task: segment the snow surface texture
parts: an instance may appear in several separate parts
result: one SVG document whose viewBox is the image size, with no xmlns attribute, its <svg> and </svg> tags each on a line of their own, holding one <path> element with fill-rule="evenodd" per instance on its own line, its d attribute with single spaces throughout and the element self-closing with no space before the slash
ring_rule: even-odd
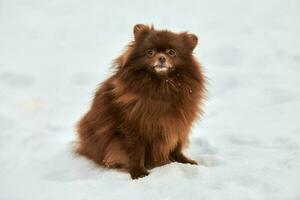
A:
<svg viewBox="0 0 300 200">
<path fill-rule="evenodd" d="M 176 1 L 78 1 L 53 0 L 49 1 L 26 1 L 0 0 L 0 196 L 0 200 L 104 199 L 195 199 L 262 200 L 266 199 L 279 200 L 300 200 L 300 128 L 299 124 L 300 114 L 300 2 L 296 0 L 284 1 L 273 0 L 237 1 L 233 0 L 219 1 L 212 0 Z M 97 84 L 107 78 L 111 72 L 109 68 L 111 61 L 120 53 L 124 46 L 132 37 L 132 26 L 137 23 L 152 23 L 158 28 L 166 28 L 176 31 L 188 30 L 197 34 L 200 42 L 195 52 L 202 62 L 208 81 L 209 98 L 205 105 L 206 114 L 193 128 L 190 147 L 187 153 L 199 162 L 199 167 L 175 163 L 153 169 L 148 177 L 134 181 L 125 173 L 96 167 L 86 159 L 73 156 L 72 147 L 76 137 L 75 124 L 88 109 Z"/>
</svg>

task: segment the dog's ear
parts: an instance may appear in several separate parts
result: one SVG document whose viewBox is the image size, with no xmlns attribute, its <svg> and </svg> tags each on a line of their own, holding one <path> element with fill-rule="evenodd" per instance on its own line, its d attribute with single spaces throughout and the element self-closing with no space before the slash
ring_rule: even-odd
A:
<svg viewBox="0 0 300 200">
<path fill-rule="evenodd" d="M 150 26 L 142 24 L 136 24 L 134 27 L 133 31 L 135 40 L 139 40 L 138 39 L 142 37 L 140 36 L 145 36 L 147 34 L 152 30 L 154 29 L 153 26 Z"/>
<path fill-rule="evenodd" d="M 192 52 L 197 45 L 198 43 L 198 37 L 194 34 L 186 32 L 180 34 L 186 46 L 187 46 Z"/>
</svg>

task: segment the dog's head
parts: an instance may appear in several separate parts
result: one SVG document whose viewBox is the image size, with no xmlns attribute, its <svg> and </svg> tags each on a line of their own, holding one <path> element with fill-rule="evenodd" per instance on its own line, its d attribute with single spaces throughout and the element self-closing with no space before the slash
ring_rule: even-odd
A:
<svg viewBox="0 0 300 200">
<path fill-rule="evenodd" d="M 141 24 L 135 25 L 133 30 L 134 36 L 134 40 L 127 50 L 122 56 L 118 58 L 117 63 L 123 67 L 127 67 L 131 68 L 135 71 L 139 70 L 158 75 L 166 75 L 173 71 L 179 70 L 183 70 L 192 58 L 193 51 L 197 44 L 198 40 L 197 36 L 193 34 L 187 32 L 179 33 L 175 33 L 170 31 L 164 30 L 156 30 L 153 26 L 149 26 Z"/>
</svg>

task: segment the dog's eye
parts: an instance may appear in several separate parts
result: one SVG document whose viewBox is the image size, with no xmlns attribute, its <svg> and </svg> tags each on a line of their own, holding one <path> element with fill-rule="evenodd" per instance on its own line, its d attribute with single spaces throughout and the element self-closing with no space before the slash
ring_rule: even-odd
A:
<svg viewBox="0 0 300 200">
<path fill-rule="evenodd" d="M 176 55 L 176 54 L 175 50 L 171 49 L 167 50 L 168 55 L 172 56 L 170 57 L 175 57 Z"/>
<path fill-rule="evenodd" d="M 147 50 L 147 55 L 148 57 L 152 57 L 154 54 L 155 53 L 154 50 L 150 49 Z"/>
</svg>

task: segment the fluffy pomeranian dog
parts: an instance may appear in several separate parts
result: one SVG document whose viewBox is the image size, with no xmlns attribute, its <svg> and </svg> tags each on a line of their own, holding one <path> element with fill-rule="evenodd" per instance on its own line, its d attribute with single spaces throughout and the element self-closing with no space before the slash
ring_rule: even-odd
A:
<svg viewBox="0 0 300 200">
<path fill-rule="evenodd" d="M 80 121 L 78 125 L 79 142 L 77 152 L 85 156 L 100 165 L 111 168 L 121 168 L 130 173 L 132 180 L 149 175 L 148 169 L 172 162 L 195 164 L 198 163 L 184 155 L 183 150 L 187 146 L 189 133 L 193 122 L 201 113 L 201 103 L 204 97 L 205 86 L 200 64 L 194 58 L 193 51 L 197 44 L 198 40 L 196 35 L 187 32 L 177 33 L 165 30 L 157 30 L 150 26 L 139 24 L 134 26 L 134 40 L 127 47 L 124 53 L 115 60 L 115 71 L 112 76 L 102 83 L 95 95 L 91 108 Z"/>
</svg>

